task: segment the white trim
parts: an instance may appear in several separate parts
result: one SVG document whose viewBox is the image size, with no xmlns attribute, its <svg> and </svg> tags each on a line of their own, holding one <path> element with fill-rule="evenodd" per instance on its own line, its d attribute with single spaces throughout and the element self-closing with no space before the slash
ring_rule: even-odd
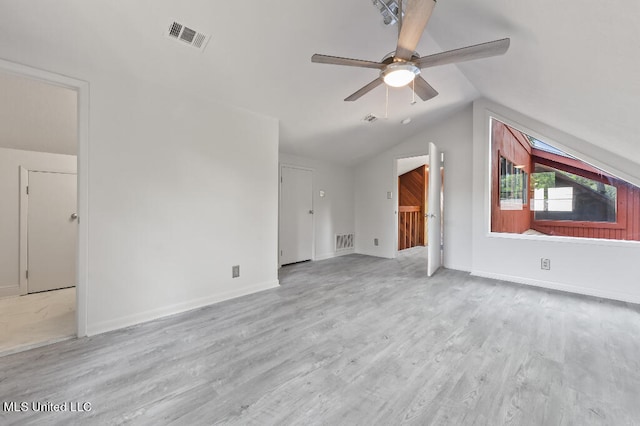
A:
<svg viewBox="0 0 640 426">
<path fill-rule="evenodd" d="M 28 291 L 28 282 L 26 276 L 26 271 L 28 267 L 28 224 L 27 220 L 28 208 L 28 197 L 26 191 L 28 184 L 28 176 L 29 170 L 22 166 L 19 166 L 20 172 L 19 186 L 20 190 L 19 211 L 19 285 L 19 295 L 26 295 Z"/>
<path fill-rule="evenodd" d="M 77 336 L 81 337 L 87 335 L 87 296 L 89 284 L 88 273 L 88 257 L 89 189 L 88 185 L 89 179 L 89 112 L 90 108 L 89 95 L 89 82 L 44 70 L 0 59 L 0 72 L 29 78 L 76 91 L 78 98 L 77 106 L 78 110 L 78 142 L 77 163 L 78 185 L 78 213 L 79 217 L 78 230 L 78 245 L 76 302 Z"/>
<path fill-rule="evenodd" d="M 46 173 L 61 174 L 72 174 L 77 175 L 77 172 L 70 169 L 55 167 L 46 167 L 44 168 L 41 167 L 33 169 L 28 169 L 24 168 L 29 172 Z"/>
<path fill-rule="evenodd" d="M 561 291 L 571 293 L 625 302 L 640 304 L 640 297 L 637 295 L 619 292 L 602 290 L 576 286 L 555 282 L 531 279 L 514 276 L 493 273 L 481 271 L 472 271 L 470 275 L 474 276 L 504 281 L 535 287 Z"/>
<path fill-rule="evenodd" d="M 297 165 L 288 163 L 280 163 L 280 168 L 285 167 L 303 170 L 314 172 L 315 170 L 314 168 L 302 166 Z"/>
<path fill-rule="evenodd" d="M 339 252 L 328 253 L 316 256 L 315 257 L 314 261 L 326 260 L 328 259 L 342 256 L 355 253 L 354 249 L 352 248 L 350 249 L 346 249 Z"/>
<path fill-rule="evenodd" d="M 489 232 L 484 235 L 488 238 L 509 239 L 525 240 L 551 242 L 569 244 L 573 244 L 592 245 L 606 247 L 640 247 L 640 241 L 630 240 L 621 240 L 598 238 L 580 237 L 545 235 L 536 235 L 509 233 Z"/>
<path fill-rule="evenodd" d="M 150 310 L 105 321 L 91 325 L 87 332 L 90 336 L 135 325 L 142 323 L 185 312 L 239 297 L 279 287 L 279 280 L 273 280 L 219 294 L 212 295 L 183 302 L 172 305 Z"/>
<path fill-rule="evenodd" d="M 471 271 L 468 266 L 459 266 L 456 264 L 451 264 L 447 265 L 443 264 L 443 268 L 451 270 L 454 270 L 464 272 L 471 273 Z"/>
<path fill-rule="evenodd" d="M 18 285 L 8 285 L 10 286 L 6 286 L 0 287 L 0 299 L 5 298 L 13 297 L 17 297 L 20 296 L 20 286 Z"/>
<path fill-rule="evenodd" d="M 79 229 L 78 252 L 78 283 L 76 291 L 77 305 L 77 316 L 78 338 L 87 335 L 88 321 L 88 294 L 90 285 L 89 280 L 89 186 L 89 165 L 90 91 L 89 82 L 77 81 L 78 101 L 78 151 L 77 155 L 78 161 L 77 165 L 78 181 L 78 223 Z"/>
</svg>

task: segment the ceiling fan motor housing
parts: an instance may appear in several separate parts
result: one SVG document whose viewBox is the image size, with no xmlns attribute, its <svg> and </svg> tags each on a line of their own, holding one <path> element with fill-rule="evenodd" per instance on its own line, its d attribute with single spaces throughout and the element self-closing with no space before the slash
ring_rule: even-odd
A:
<svg viewBox="0 0 640 426">
<path fill-rule="evenodd" d="M 394 62 L 389 64 L 381 71 L 380 75 L 386 84 L 393 87 L 401 87 L 406 85 L 413 81 L 416 76 L 420 74 L 420 68 L 411 62 L 401 62 Z"/>
</svg>

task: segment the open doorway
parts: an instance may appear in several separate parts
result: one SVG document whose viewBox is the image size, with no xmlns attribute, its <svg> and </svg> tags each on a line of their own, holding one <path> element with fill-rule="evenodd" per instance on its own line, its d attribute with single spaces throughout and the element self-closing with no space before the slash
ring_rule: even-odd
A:
<svg viewBox="0 0 640 426">
<path fill-rule="evenodd" d="M 86 139 L 84 117 L 80 120 L 80 112 L 87 104 L 80 105 L 80 92 L 86 90 L 86 84 L 68 78 L 8 62 L 0 61 L 0 92 L 5 100 L 0 109 L 0 191 L 1 204 L 0 242 L 0 354 L 7 354 L 85 334 L 86 303 L 77 295 L 81 276 L 78 271 L 86 271 L 84 264 L 79 262 L 79 217 L 82 211 L 78 204 L 78 170 L 79 138 Z"/>
<path fill-rule="evenodd" d="M 443 264 L 444 232 L 444 153 L 440 152 L 435 144 L 429 143 L 429 154 L 397 158 L 395 166 L 397 185 L 396 232 L 397 256 L 418 256 L 425 259 L 427 266 L 427 276 L 433 275 Z"/>
<path fill-rule="evenodd" d="M 428 200 L 427 196 L 428 190 L 429 168 L 428 164 L 429 160 L 428 155 L 417 156 L 397 159 L 397 166 L 398 184 L 397 188 L 398 200 L 398 251 L 413 249 L 418 252 L 419 247 L 427 247 L 427 237 L 426 214 L 428 210 Z"/>
</svg>

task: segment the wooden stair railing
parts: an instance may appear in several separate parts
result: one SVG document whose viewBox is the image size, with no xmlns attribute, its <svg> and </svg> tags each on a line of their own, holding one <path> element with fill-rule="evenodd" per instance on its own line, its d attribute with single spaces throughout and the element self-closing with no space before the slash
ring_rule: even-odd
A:
<svg viewBox="0 0 640 426">
<path fill-rule="evenodd" d="M 402 250 L 420 245 L 424 245 L 424 220 L 420 206 L 399 206 L 399 238 L 398 249 Z"/>
</svg>

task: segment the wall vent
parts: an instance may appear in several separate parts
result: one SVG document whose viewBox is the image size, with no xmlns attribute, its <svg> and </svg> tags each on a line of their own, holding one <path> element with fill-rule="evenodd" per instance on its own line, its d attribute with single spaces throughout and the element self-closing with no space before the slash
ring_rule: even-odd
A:
<svg viewBox="0 0 640 426">
<path fill-rule="evenodd" d="M 354 233 L 348 234 L 335 234 L 335 251 L 337 252 L 345 250 L 354 249 Z"/>
<path fill-rule="evenodd" d="M 363 121 L 370 123 L 375 121 L 379 118 L 378 117 L 371 113 L 372 114 L 369 114 L 363 118 Z"/>
<path fill-rule="evenodd" d="M 166 34 L 167 37 L 176 40 L 203 51 L 209 40 L 210 36 L 206 35 L 173 20 L 168 26 L 168 30 Z"/>
</svg>

